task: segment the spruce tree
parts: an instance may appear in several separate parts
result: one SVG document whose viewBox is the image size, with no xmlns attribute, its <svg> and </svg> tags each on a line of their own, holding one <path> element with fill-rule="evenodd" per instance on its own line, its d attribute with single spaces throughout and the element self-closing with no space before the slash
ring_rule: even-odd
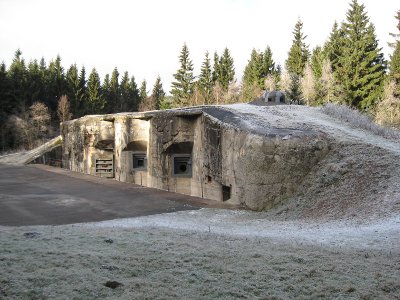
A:
<svg viewBox="0 0 400 300">
<path fill-rule="evenodd" d="M 396 48 L 397 42 L 400 41 L 400 10 L 398 10 L 395 16 L 395 17 L 397 20 L 397 25 L 398 33 L 388 33 L 396 40 L 393 42 L 387 44 L 392 48 Z"/>
<path fill-rule="evenodd" d="M 250 86 L 254 85 L 259 86 L 260 82 L 259 81 L 262 76 L 262 70 L 263 66 L 262 55 L 255 49 L 253 49 L 251 53 L 250 59 L 244 70 L 243 77 L 243 85 L 246 86 Z"/>
<path fill-rule="evenodd" d="M 81 105 L 80 100 L 80 84 L 78 72 L 78 69 L 75 63 L 74 65 L 73 63 L 67 71 L 66 76 L 67 89 L 67 93 L 70 104 L 70 110 L 72 114 L 74 117 L 78 117 L 79 115 Z"/>
<path fill-rule="evenodd" d="M 28 75 L 27 80 L 27 88 L 30 92 L 30 96 L 28 93 L 27 105 L 30 106 L 35 102 L 41 101 L 44 91 L 44 83 L 42 80 L 42 78 L 38 61 L 35 59 L 28 64 L 27 75 Z"/>
<path fill-rule="evenodd" d="M 289 86 L 287 92 L 287 97 L 290 101 L 291 103 L 298 104 L 303 104 L 303 97 L 301 89 L 301 85 L 300 81 L 301 77 L 294 73 L 292 73 L 288 76 L 290 76 L 290 81 Z"/>
<path fill-rule="evenodd" d="M 103 110 L 105 102 L 102 93 L 101 89 L 101 85 L 99 75 L 96 70 L 97 69 L 93 68 L 91 73 L 90 73 L 87 85 L 87 101 L 85 107 L 86 113 L 89 114 L 98 114 L 103 112 Z"/>
<path fill-rule="evenodd" d="M 262 54 L 255 49 L 253 49 L 251 53 L 250 59 L 247 64 L 244 70 L 242 81 L 242 97 L 243 101 L 251 101 L 259 95 L 264 87 L 263 70 L 263 58 Z"/>
<path fill-rule="evenodd" d="M 364 5 L 358 4 L 357 0 L 353 0 L 348 11 L 346 20 L 342 25 L 342 30 L 344 35 L 343 42 L 342 53 L 339 59 L 339 65 L 336 76 L 340 79 L 345 95 L 344 101 L 351 106 L 363 109 L 372 108 L 376 100 L 381 97 L 383 90 L 383 82 L 385 74 L 385 61 L 377 40 L 374 26 L 370 22 L 365 11 Z"/>
<path fill-rule="evenodd" d="M 109 113 L 110 109 L 110 103 L 112 102 L 111 95 L 111 90 L 110 75 L 108 74 L 107 73 L 104 77 L 103 83 L 102 86 L 102 92 L 105 103 L 104 111 L 105 113 Z"/>
<path fill-rule="evenodd" d="M 233 82 L 235 73 L 234 63 L 233 59 L 230 54 L 229 48 L 225 48 L 222 55 L 220 59 L 219 66 L 220 71 L 218 80 L 222 87 L 223 91 L 227 92 L 230 83 Z"/>
<path fill-rule="evenodd" d="M 152 97 L 152 109 L 155 110 L 159 110 L 160 108 L 160 106 L 165 96 L 165 93 L 163 89 L 160 76 L 158 76 L 155 83 L 153 87 L 152 94 L 151 99 Z"/>
<path fill-rule="evenodd" d="M 172 88 L 171 93 L 173 96 L 175 101 L 178 106 L 182 106 L 186 105 L 193 94 L 194 90 L 194 84 L 195 86 L 194 80 L 195 78 L 193 74 L 193 64 L 189 56 L 189 51 L 187 46 L 185 42 L 182 48 L 181 53 L 179 57 L 180 67 L 174 75 L 175 80 L 172 84 Z"/>
<path fill-rule="evenodd" d="M 111 75 L 110 86 L 110 99 L 109 97 L 110 102 L 108 103 L 107 110 L 108 113 L 113 113 L 117 112 L 120 104 L 120 92 L 119 73 L 117 67 L 115 67 Z"/>
<path fill-rule="evenodd" d="M 140 87 L 139 92 L 140 102 L 143 103 L 148 98 L 147 89 L 147 84 L 146 80 L 143 80 Z"/>
<path fill-rule="evenodd" d="M 208 50 L 205 55 L 205 57 L 201 67 L 201 70 L 198 81 L 198 86 L 200 90 L 204 97 L 205 103 L 209 104 L 211 100 L 213 88 L 213 82 L 211 65 Z"/>
<path fill-rule="evenodd" d="M 325 54 L 320 46 L 318 46 L 314 48 L 312 52 L 310 65 L 314 75 L 315 79 L 319 79 L 320 78 L 322 74 L 323 62 L 325 58 Z"/>
<path fill-rule="evenodd" d="M 58 101 L 61 96 L 66 93 L 66 88 L 64 69 L 61 64 L 61 56 L 57 55 L 56 59 L 51 61 L 48 68 L 48 75 L 46 84 L 48 89 L 48 97 L 44 103 L 49 107 L 52 112 L 57 110 Z"/>
<path fill-rule="evenodd" d="M 293 32 L 294 36 L 293 42 L 288 54 L 288 58 L 286 61 L 286 67 L 289 73 L 294 74 L 298 77 L 302 76 L 305 66 L 309 59 L 310 54 L 308 49 L 308 45 L 305 44 L 305 40 L 307 36 L 302 33 L 303 24 L 299 18 L 296 24 Z"/>
<path fill-rule="evenodd" d="M 124 74 L 121 79 L 120 88 L 120 99 L 118 107 L 117 112 L 124 112 L 128 111 L 128 106 L 130 99 L 130 79 L 129 75 L 127 71 L 125 71 Z"/>
<path fill-rule="evenodd" d="M 79 104 L 77 108 L 76 109 L 77 114 L 75 117 L 81 116 L 85 114 L 85 110 L 84 106 L 87 100 L 86 86 L 87 82 L 86 77 L 86 71 L 84 66 L 82 66 L 82 67 L 79 74 L 79 87 L 77 93 L 78 97 L 77 102 Z"/>
<path fill-rule="evenodd" d="M 9 101 L 12 105 L 12 110 L 15 112 L 24 111 L 28 107 L 25 105 L 27 97 L 27 71 L 24 59 L 22 57 L 22 53 L 19 48 L 15 53 L 13 60 L 11 64 L 7 73 L 8 78 L 10 85 Z"/>
<path fill-rule="evenodd" d="M 325 58 L 326 57 L 330 60 L 332 68 L 334 72 L 340 67 L 339 63 L 339 59 L 343 54 L 344 32 L 339 27 L 338 23 L 335 21 L 333 26 L 329 37 L 327 42 L 325 44 L 323 50 Z"/>
<path fill-rule="evenodd" d="M 219 79 L 220 75 L 220 60 L 217 52 L 214 52 L 213 63 L 213 70 L 212 77 L 214 85 Z"/>
<path fill-rule="evenodd" d="M 139 107 L 140 99 L 139 90 L 136 83 L 135 78 L 133 75 L 130 80 L 129 87 L 129 92 L 130 96 L 128 104 L 128 111 L 138 111 Z"/>
<path fill-rule="evenodd" d="M 9 97 L 9 93 L 11 89 L 9 83 L 10 85 L 7 75 L 7 70 L 6 66 L 3 61 L 0 65 L 0 151 L 5 151 L 9 147 L 10 141 L 10 136 L 7 132 L 7 120 L 11 111 L 13 107 L 12 103 Z"/>
<path fill-rule="evenodd" d="M 264 52 L 262 58 L 262 74 L 263 80 L 266 76 L 271 75 L 276 73 L 275 61 L 274 63 L 273 56 L 271 48 L 268 45 Z"/>
</svg>

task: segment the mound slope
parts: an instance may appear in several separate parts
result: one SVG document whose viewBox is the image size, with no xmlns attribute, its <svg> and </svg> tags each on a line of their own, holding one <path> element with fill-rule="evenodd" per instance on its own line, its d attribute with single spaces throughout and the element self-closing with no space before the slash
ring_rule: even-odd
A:
<svg viewBox="0 0 400 300">
<path fill-rule="evenodd" d="M 278 205 L 267 213 L 273 216 L 286 219 L 309 218 L 350 219 L 380 218 L 386 216 L 399 214 L 400 210 L 400 144 L 399 140 L 381 137 L 367 130 L 357 128 L 339 119 L 329 116 L 319 108 L 300 106 L 286 106 L 264 107 L 239 104 L 224 107 L 228 109 L 240 113 L 247 122 L 248 126 L 284 128 L 291 128 L 318 131 L 327 134 L 330 144 L 329 154 L 316 165 L 312 169 L 304 179 L 301 186 L 293 196 Z"/>
</svg>

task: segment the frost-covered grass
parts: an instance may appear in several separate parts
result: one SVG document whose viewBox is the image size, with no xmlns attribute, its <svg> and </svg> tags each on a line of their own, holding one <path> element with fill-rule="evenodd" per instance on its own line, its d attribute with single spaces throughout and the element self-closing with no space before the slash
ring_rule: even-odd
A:
<svg viewBox="0 0 400 300">
<path fill-rule="evenodd" d="M 371 117 L 347 106 L 329 103 L 320 108 L 323 112 L 329 115 L 344 121 L 358 128 L 363 129 L 370 131 L 375 134 L 388 138 L 400 139 L 400 132 L 388 127 L 386 127 L 376 124 Z"/>
<path fill-rule="evenodd" d="M 245 235 L 238 233 L 237 228 L 231 233 L 228 225 L 240 220 L 235 212 L 230 217 L 225 213 L 219 218 L 210 219 L 210 224 L 194 230 L 194 223 L 188 223 L 189 230 L 182 226 L 184 220 L 197 218 L 201 214 L 177 213 L 96 224 L 24 227 L 0 227 L 0 299 L 178 299 L 232 299 L 239 298 L 262 299 L 287 299 L 334 298 L 359 299 L 395 299 L 400 293 L 400 250 L 394 239 L 380 247 L 365 247 L 357 241 L 358 247 L 350 247 L 342 243 L 334 245 L 299 239 L 294 224 L 289 225 L 287 231 L 293 230 L 292 234 L 285 233 L 286 238 L 279 238 L 273 234 L 267 235 L 268 231 L 274 232 L 273 222 L 264 222 L 259 213 L 251 217 L 249 213 L 240 214 L 243 227 L 247 223 L 261 231 L 266 231 L 264 235 Z M 370 237 L 366 236 L 365 243 L 378 244 L 385 239 L 386 231 Z M 104 286 L 109 280 L 123 284 L 114 289 Z M 299 236 L 303 235 L 304 227 L 298 224 Z M 207 210 L 203 217 L 211 216 L 212 210 Z M 155 221 L 160 217 L 165 220 L 159 224 Z M 355 228 L 355 234 L 364 232 Z M 314 235 L 320 234 L 316 226 Z M 201 217 L 198 222 L 206 222 Z M 285 224 L 277 222 L 278 227 Z M 169 227 L 164 227 L 168 220 Z"/>
</svg>

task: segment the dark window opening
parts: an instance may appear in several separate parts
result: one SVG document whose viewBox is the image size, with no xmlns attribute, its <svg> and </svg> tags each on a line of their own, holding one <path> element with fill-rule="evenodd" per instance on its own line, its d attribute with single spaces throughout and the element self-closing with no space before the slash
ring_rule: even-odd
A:
<svg viewBox="0 0 400 300">
<path fill-rule="evenodd" d="M 133 156 L 133 169 L 146 169 L 147 167 L 147 161 L 146 154 L 144 153 L 134 153 Z"/>
<path fill-rule="evenodd" d="M 192 174 L 191 161 L 191 155 L 176 155 L 178 156 L 173 156 L 173 174 L 177 176 L 191 176 Z"/>
<path fill-rule="evenodd" d="M 222 200 L 225 201 L 229 200 L 231 197 L 231 186 L 227 186 L 223 185 L 222 188 Z"/>
<path fill-rule="evenodd" d="M 211 176 L 207 176 L 207 181 L 208 183 L 212 182 L 212 177 Z"/>
</svg>

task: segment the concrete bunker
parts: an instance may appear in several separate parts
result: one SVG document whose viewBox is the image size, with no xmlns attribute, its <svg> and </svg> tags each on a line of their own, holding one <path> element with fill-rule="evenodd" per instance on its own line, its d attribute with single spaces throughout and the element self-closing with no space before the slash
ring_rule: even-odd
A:
<svg viewBox="0 0 400 300">
<path fill-rule="evenodd" d="M 242 204 L 254 210 L 266 209 L 286 199 L 293 194 L 310 171 L 329 151 L 328 142 L 324 134 L 316 131 L 274 127 L 269 125 L 268 120 L 248 126 L 242 120 L 243 114 L 227 107 L 206 106 L 181 109 L 140 113 L 130 113 L 100 116 L 89 116 L 66 122 L 62 124 L 64 166 L 72 170 L 89 174 L 107 177 L 113 177 L 117 180 L 233 204 Z"/>
<path fill-rule="evenodd" d="M 271 105 L 276 104 L 285 104 L 285 96 L 284 92 L 280 91 L 266 91 L 263 96 L 264 102 Z"/>
</svg>

